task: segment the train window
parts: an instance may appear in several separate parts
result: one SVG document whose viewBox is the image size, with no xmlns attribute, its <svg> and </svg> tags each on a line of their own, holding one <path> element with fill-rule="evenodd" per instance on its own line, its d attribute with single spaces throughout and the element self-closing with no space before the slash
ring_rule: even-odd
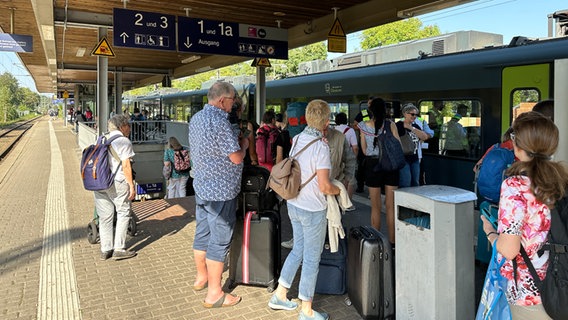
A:
<svg viewBox="0 0 568 320">
<path fill-rule="evenodd" d="M 427 153 L 458 157 L 478 159 L 481 155 L 481 145 L 480 141 L 481 133 L 481 102 L 477 100 L 421 100 L 418 107 L 421 113 L 421 119 L 434 133 L 434 137 L 428 140 L 423 146 L 424 152 Z"/>
<path fill-rule="evenodd" d="M 533 107 L 537 102 L 541 100 L 540 94 L 538 90 L 534 89 L 518 89 L 513 91 L 513 107 L 512 120 L 516 119 L 519 115 L 525 112 L 531 111 Z"/>
<path fill-rule="evenodd" d="M 347 103 L 329 103 L 330 109 L 331 109 L 330 120 L 330 125 L 334 126 L 335 124 L 335 116 L 339 113 L 343 112 L 344 113 L 349 117 L 349 104 Z"/>
</svg>

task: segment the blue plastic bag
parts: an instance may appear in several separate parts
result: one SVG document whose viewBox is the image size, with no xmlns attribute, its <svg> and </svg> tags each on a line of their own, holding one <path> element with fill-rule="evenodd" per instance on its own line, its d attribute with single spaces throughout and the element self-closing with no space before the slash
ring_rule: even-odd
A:
<svg viewBox="0 0 568 320">
<path fill-rule="evenodd" d="M 506 297 L 507 283 L 507 279 L 499 272 L 506 259 L 503 257 L 499 263 L 496 248 L 497 242 L 496 240 L 493 245 L 492 254 L 489 266 L 487 270 L 486 276 L 479 306 L 477 311 L 476 320 L 511 320 L 512 318 L 511 311 Z"/>
</svg>

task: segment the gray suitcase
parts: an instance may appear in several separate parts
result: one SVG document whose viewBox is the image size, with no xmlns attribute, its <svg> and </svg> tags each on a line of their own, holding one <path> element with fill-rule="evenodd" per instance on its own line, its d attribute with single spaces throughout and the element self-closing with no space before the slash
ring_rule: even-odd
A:
<svg viewBox="0 0 568 320">
<path fill-rule="evenodd" d="M 349 298 L 351 302 L 363 319 L 394 319 L 395 309 L 394 278 L 394 262 L 391 245 L 387 237 L 375 229 L 369 226 L 361 226 L 352 228 L 349 233 L 347 255 L 347 289 Z"/>
</svg>

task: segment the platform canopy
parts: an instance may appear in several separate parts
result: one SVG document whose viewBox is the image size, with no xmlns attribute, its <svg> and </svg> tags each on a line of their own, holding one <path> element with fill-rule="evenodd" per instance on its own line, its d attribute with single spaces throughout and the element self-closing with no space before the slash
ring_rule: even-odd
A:
<svg viewBox="0 0 568 320">
<path fill-rule="evenodd" d="M 225 44 L 225 39 L 238 43 L 240 50 L 261 45 L 264 35 L 268 40 L 268 54 L 279 53 L 282 44 L 291 49 L 328 39 L 336 17 L 340 19 L 343 30 L 346 34 L 472 1 L 468 0 L 347 0 L 325 1 L 287 0 L 274 1 L 262 0 L 160 0 L 0 0 L 0 32 L 22 36 L 31 36 L 33 43 L 26 52 L 17 53 L 33 78 L 39 93 L 53 93 L 66 90 L 72 93 L 76 84 L 95 84 L 97 77 L 97 57 L 90 54 L 96 49 L 96 53 L 105 54 L 112 50 L 108 60 L 109 84 L 113 81 L 115 73 L 122 72 L 122 85 L 128 89 L 162 82 L 166 74 L 172 80 L 252 59 L 252 57 L 233 55 L 234 46 L 220 54 L 214 49 L 218 40 L 221 46 Z M 101 29 L 107 30 L 107 43 L 111 48 L 99 47 Z M 248 42 L 236 36 L 239 28 L 242 34 L 251 29 Z M 115 36 L 113 26 L 119 27 L 116 20 L 113 24 L 113 17 L 123 22 L 119 31 L 121 36 Z M 200 47 L 195 30 L 203 32 L 204 38 Z M 270 46 L 273 39 L 278 40 L 275 47 Z M 169 32 L 166 36 L 156 33 Z M 216 34 L 210 32 L 217 27 Z M 337 8 L 336 16 L 333 8 Z"/>
</svg>

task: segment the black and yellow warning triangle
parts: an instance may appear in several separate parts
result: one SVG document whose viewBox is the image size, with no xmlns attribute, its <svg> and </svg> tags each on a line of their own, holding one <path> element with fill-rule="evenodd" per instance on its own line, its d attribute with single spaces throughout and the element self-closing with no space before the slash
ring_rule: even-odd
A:
<svg viewBox="0 0 568 320">
<path fill-rule="evenodd" d="M 115 57 L 115 55 L 111 47 L 106 38 L 107 37 L 103 37 L 98 44 L 93 50 L 90 55 L 106 56 L 107 57 Z"/>
<path fill-rule="evenodd" d="M 271 64 L 268 58 L 255 58 L 252 63 L 251 66 L 254 67 L 271 67 Z"/>
<path fill-rule="evenodd" d="M 338 18 L 336 18 L 329 32 L 328 36 L 345 37 L 346 35 L 342 26 Z"/>
</svg>

